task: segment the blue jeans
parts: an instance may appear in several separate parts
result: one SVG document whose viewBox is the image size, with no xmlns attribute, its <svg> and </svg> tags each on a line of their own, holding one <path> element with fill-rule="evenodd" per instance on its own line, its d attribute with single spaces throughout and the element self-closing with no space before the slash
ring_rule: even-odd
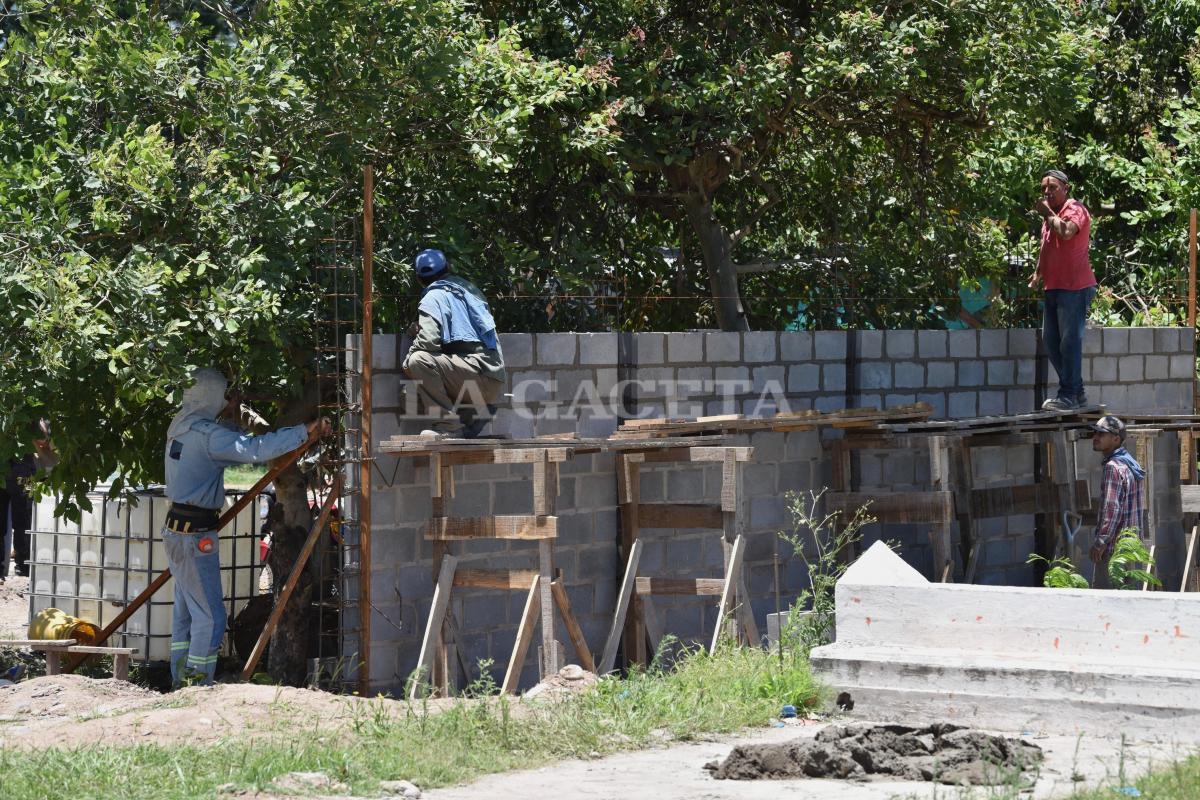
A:
<svg viewBox="0 0 1200 800">
<path fill-rule="evenodd" d="M 1096 292 L 1096 286 L 1076 290 L 1045 290 L 1044 343 L 1050 361 L 1059 376 L 1058 398 L 1077 402 L 1084 397 L 1081 365 L 1083 337 L 1091 302 Z"/>
<path fill-rule="evenodd" d="M 215 531 L 181 534 L 163 528 L 162 535 L 174 585 L 174 602 L 170 669 L 174 686 L 178 686 L 187 678 L 197 679 L 201 684 L 211 684 L 214 677 L 218 651 L 226 629 L 227 616 L 224 605 L 220 574 L 218 539 Z M 207 539 L 211 541 L 211 552 L 205 553 L 200 550 L 200 544 Z"/>
</svg>

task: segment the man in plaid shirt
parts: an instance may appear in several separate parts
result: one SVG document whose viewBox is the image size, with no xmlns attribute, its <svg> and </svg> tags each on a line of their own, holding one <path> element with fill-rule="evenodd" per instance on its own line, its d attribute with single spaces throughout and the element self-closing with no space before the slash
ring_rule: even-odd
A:
<svg viewBox="0 0 1200 800">
<path fill-rule="evenodd" d="M 1093 584 L 1096 588 L 1111 588 L 1108 573 L 1108 565 L 1118 533 L 1127 528 L 1142 529 L 1143 515 L 1142 484 L 1146 473 L 1131 454 L 1122 446 L 1126 431 L 1124 423 L 1115 416 L 1107 415 L 1091 426 L 1093 450 L 1103 455 L 1103 473 L 1097 523 L 1089 556 L 1096 566 Z"/>
</svg>

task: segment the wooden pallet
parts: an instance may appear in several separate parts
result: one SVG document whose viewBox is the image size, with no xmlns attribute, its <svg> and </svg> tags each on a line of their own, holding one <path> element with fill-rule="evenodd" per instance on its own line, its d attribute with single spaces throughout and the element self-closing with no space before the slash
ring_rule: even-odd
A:
<svg viewBox="0 0 1200 800">
<path fill-rule="evenodd" d="M 1085 428 L 1094 421 L 1096 412 L 1103 416 L 1104 406 L 1092 405 L 1066 412 L 1050 411 L 1039 411 L 1013 415 L 999 415 L 971 418 L 904 423 L 883 423 L 879 427 L 895 433 L 949 434 L 991 432 L 1020 432 L 1042 430 L 1058 430 L 1071 427 Z"/>
<path fill-rule="evenodd" d="M 813 430 L 821 426 L 837 428 L 856 428 L 871 427 L 883 422 L 900 422 L 926 420 L 932 413 L 932 407 L 925 402 L 883 409 L 859 408 L 830 412 L 806 411 L 781 413 L 771 417 L 750 417 L 738 414 L 691 418 L 663 418 L 628 420 L 613 435 L 611 439 L 657 438 L 728 433 L 732 434 L 759 431 L 783 432 Z"/>
</svg>

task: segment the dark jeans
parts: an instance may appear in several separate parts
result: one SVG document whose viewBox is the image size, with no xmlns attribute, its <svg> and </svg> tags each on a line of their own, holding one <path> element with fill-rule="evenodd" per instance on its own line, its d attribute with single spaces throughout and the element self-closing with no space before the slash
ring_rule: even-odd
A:
<svg viewBox="0 0 1200 800">
<path fill-rule="evenodd" d="M 32 501 L 22 487 L 13 480 L 8 480 L 6 486 L 0 488 L 0 578 L 7 577 L 9 550 L 9 533 L 11 529 L 11 545 L 15 553 L 16 572 L 20 575 L 29 575 L 30 538 L 29 531 L 32 519 Z"/>
<path fill-rule="evenodd" d="M 1077 401 L 1084 397 L 1081 365 L 1084 330 L 1091 302 L 1096 292 L 1096 286 L 1078 290 L 1049 290 L 1045 291 L 1044 344 L 1051 363 L 1059 376 L 1058 398 Z"/>
</svg>

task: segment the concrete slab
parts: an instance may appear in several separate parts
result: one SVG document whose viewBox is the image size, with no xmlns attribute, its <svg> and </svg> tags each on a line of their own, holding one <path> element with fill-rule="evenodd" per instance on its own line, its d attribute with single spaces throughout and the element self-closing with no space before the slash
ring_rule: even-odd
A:
<svg viewBox="0 0 1200 800">
<path fill-rule="evenodd" d="M 970 793 L 938 784 L 898 781 L 862 783 L 809 779 L 798 780 L 718 781 L 702 769 L 707 762 L 725 758 L 735 745 L 781 743 L 800 737 L 812 738 L 824 724 L 753 731 L 719 740 L 681 744 L 593 760 L 569 760 L 538 769 L 489 776 L 471 784 L 424 792 L 430 800 L 523 800 L 532 797 L 579 798 L 653 798 L 659 800 L 777 800 L 781 797 L 802 797 L 806 800 L 870 800 L 956 798 L 960 800 L 1005 797 L 992 787 L 980 787 Z M 1187 756 L 1190 748 L 1164 741 L 1134 743 L 1085 735 L 1025 737 L 1044 750 L 1045 761 L 1032 793 L 1021 797 L 1038 799 L 1068 796 L 1073 789 L 1118 785 L 1122 766 L 1127 781 L 1153 768 Z"/>
</svg>

